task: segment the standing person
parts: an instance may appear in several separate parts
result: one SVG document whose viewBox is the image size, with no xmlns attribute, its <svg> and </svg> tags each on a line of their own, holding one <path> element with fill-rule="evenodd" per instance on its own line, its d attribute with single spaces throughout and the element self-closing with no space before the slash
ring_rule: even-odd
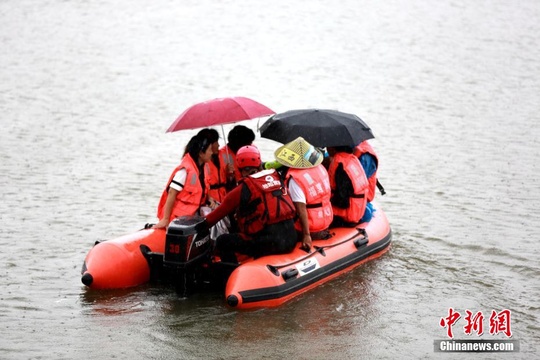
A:
<svg viewBox="0 0 540 360">
<path fill-rule="evenodd" d="M 239 232 L 219 235 L 216 242 L 216 249 L 223 262 L 232 263 L 237 263 L 236 252 L 255 257 L 273 254 L 289 253 L 294 249 L 296 242 L 296 232 L 294 226 L 295 209 L 290 197 L 284 189 L 278 174 L 274 169 L 268 170 L 262 170 L 262 164 L 259 151 L 253 144 L 239 148 L 236 157 L 237 163 L 243 178 L 239 185 L 226 196 L 222 204 L 205 217 L 209 228 L 226 216 L 235 212 Z"/>
<path fill-rule="evenodd" d="M 331 196 L 331 190 L 328 172 L 322 164 L 324 155 L 301 137 L 278 148 L 275 152 L 275 157 L 278 162 L 286 167 L 284 173 L 285 182 L 295 207 L 298 216 L 295 224 L 295 228 L 302 243 L 302 248 L 309 251 L 312 245 L 312 240 L 328 239 L 331 235 L 328 229 L 333 219 L 333 212 L 330 200 Z"/>
<path fill-rule="evenodd" d="M 208 177 L 208 166 L 205 165 L 211 158 L 212 153 L 211 144 L 205 137 L 196 135 L 191 138 L 186 147 L 186 151 L 179 166 L 174 169 L 162 194 L 158 207 L 158 214 L 159 222 L 152 227 L 157 228 L 166 228 L 173 219 L 180 216 L 189 215 L 194 215 L 206 201 L 207 197 L 206 190 L 208 185 L 207 181 Z"/>
<path fill-rule="evenodd" d="M 331 226 L 342 226 L 351 227 L 357 225 L 361 220 L 365 212 L 367 202 L 368 182 L 364 171 L 357 157 L 353 153 L 352 147 L 348 146 L 341 146 L 339 147 L 328 147 L 328 152 L 331 158 L 331 161 L 328 170 L 332 192 L 331 202 L 333 207 L 334 219 Z"/>
</svg>

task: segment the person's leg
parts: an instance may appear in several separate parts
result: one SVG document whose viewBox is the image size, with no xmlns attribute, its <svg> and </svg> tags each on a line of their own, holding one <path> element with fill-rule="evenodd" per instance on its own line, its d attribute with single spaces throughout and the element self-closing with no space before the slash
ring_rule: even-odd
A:
<svg viewBox="0 0 540 360">
<path fill-rule="evenodd" d="M 367 222 L 368 222 L 372 219 L 374 210 L 373 205 L 369 202 L 368 202 L 363 216 L 361 220 L 360 219 L 360 223 Z"/>
<path fill-rule="evenodd" d="M 335 227 L 345 227 L 345 221 L 339 216 L 334 216 L 332 223 L 331 222 L 330 227 L 334 228 Z"/>
<path fill-rule="evenodd" d="M 236 263 L 237 261 L 234 249 L 235 249 L 236 245 L 241 239 L 238 234 L 221 234 L 216 240 L 216 246 L 217 252 L 221 259 L 221 261 L 225 262 Z"/>
<path fill-rule="evenodd" d="M 344 219 L 339 216 L 334 216 L 332 223 L 330 224 L 330 228 L 341 227 L 354 227 L 358 225 L 358 223 L 353 223 L 345 221 Z"/>
<path fill-rule="evenodd" d="M 238 263 L 236 255 L 236 252 L 244 254 L 251 256 L 252 250 L 252 241 L 243 239 L 241 235 L 237 233 L 231 234 L 223 234 L 218 237 L 216 241 L 216 247 L 218 254 L 223 262 L 234 263 Z"/>
<path fill-rule="evenodd" d="M 297 234 L 295 229 L 293 220 L 288 220 L 276 224 L 268 225 L 263 232 L 259 233 L 253 243 L 253 248 L 254 256 L 257 257 L 274 254 L 282 254 L 291 252 L 295 248 L 297 241 Z"/>
</svg>

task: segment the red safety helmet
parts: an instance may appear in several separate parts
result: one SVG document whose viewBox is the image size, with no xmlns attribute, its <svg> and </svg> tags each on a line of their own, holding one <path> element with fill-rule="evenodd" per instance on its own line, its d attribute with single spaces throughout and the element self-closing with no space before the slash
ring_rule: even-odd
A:
<svg viewBox="0 0 540 360">
<path fill-rule="evenodd" d="M 239 148 L 236 154 L 236 160 L 238 168 L 240 169 L 248 167 L 252 167 L 257 168 L 262 164 L 259 150 L 253 145 L 247 145 Z"/>
</svg>

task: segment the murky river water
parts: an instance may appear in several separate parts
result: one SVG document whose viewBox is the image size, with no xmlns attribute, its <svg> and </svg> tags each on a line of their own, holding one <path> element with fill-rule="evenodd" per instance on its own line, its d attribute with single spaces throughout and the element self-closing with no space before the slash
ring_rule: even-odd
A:
<svg viewBox="0 0 540 360">
<path fill-rule="evenodd" d="M 0 2 L 0 246 L 0 359 L 136 358 L 269 358 L 325 359 L 330 358 L 433 358 L 464 357 L 434 352 L 434 340 L 446 338 L 446 329 L 438 324 L 451 308 L 465 315 L 466 309 L 485 314 L 484 335 L 465 335 L 463 318 L 453 327 L 456 339 L 507 339 L 503 334 L 489 335 L 489 312 L 511 309 L 512 340 L 520 340 L 520 353 L 467 355 L 474 358 L 536 358 L 540 350 L 540 244 L 540 167 L 540 2 L 532 0 L 454 1 L 187 1 L 115 1 L 5 0 Z M 390 219 L 394 234 L 393 248 L 387 255 L 276 309 L 241 312 L 226 308 L 221 294 L 202 294 L 182 300 L 170 289 L 151 285 L 125 291 L 87 292 L 80 281 L 80 265 L 94 242 L 135 231 L 153 220 L 161 190 L 192 131 L 165 134 L 168 125 L 186 108 L 196 102 L 223 96 L 249 96 L 279 112 L 307 107 L 330 108 L 355 113 L 371 125 L 376 136 L 373 144 L 381 156 L 380 178 L 388 194 L 378 199 Z M 277 143 L 256 139 L 268 159 Z"/>
</svg>

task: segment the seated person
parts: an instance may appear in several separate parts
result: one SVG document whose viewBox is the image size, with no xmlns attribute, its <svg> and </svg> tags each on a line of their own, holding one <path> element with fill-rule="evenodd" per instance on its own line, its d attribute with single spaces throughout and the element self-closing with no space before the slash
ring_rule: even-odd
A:
<svg viewBox="0 0 540 360">
<path fill-rule="evenodd" d="M 211 227 L 226 216 L 235 212 L 239 232 L 220 235 L 216 241 L 216 249 L 223 262 L 232 263 L 237 263 L 236 252 L 254 257 L 258 257 L 266 255 L 288 253 L 294 250 L 297 238 L 294 226 L 295 209 L 290 197 L 284 189 L 278 174 L 274 169 L 262 171 L 262 164 L 259 151 L 255 146 L 250 145 L 239 148 L 236 154 L 237 165 L 243 177 L 239 185 L 225 196 L 223 203 L 206 216 L 207 225 Z"/>
<path fill-rule="evenodd" d="M 331 201 L 334 215 L 334 219 L 331 226 L 340 227 L 340 226 L 353 227 L 357 225 L 361 220 L 365 212 L 367 201 L 368 181 L 364 171 L 357 157 L 353 155 L 353 151 L 352 147 L 346 146 L 328 147 L 328 152 L 331 158 L 328 171 L 330 179 L 330 184 L 332 191 Z"/>
<path fill-rule="evenodd" d="M 330 235 L 328 228 L 333 218 L 332 206 L 330 201 L 331 191 L 328 173 L 322 163 L 324 155 L 301 137 L 278 148 L 275 153 L 276 161 L 285 166 L 280 169 L 297 212 L 298 216 L 295 226 L 302 244 L 302 248 L 309 251 L 312 245 L 312 240 L 329 239 Z"/>
<path fill-rule="evenodd" d="M 220 188 L 224 190 L 227 185 L 226 180 L 221 170 L 221 165 L 219 155 L 219 134 L 217 130 L 210 128 L 204 128 L 197 133 L 198 136 L 206 138 L 211 145 L 212 153 L 211 160 L 207 163 L 209 168 L 208 185 L 207 193 L 210 200 L 211 209 L 217 205 L 213 201 L 221 202 L 225 192 L 220 191 Z"/>
<path fill-rule="evenodd" d="M 365 172 L 369 184 L 367 196 L 368 203 L 367 204 L 365 213 L 362 219 L 362 222 L 366 222 L 370 221 L 373 215 L 374 209 L 371 203 L 375 196 L 377 186 L 383 196 L 385 193 L 384 189 L 378 180 L 377 176 L 377 172 L 379 161 L 376 152 L 367 140 L 365 140 L 356 146 L 353 151 L 354 155 L 358 158 Z"/>
<path fill-rule="evenodd" d="M 181 161 L 180 165 L 175 168 L 170 177 L 159 201 L 157 215 L 160 221 L 152 227 L 157 228 L 164 228 L 168 227 L 169 223 L 177 217 L 196 214 L 199 210 L 207 201 L 208 176 L 209 168 L 207 164 L 210 160 L 212 155 L 211 143 L 204 137 L 197 135 L 191 138 L 186 147 L 185 153 Z"/>
<path fill-rule="evenodd" d="M 236 158 L 237 151 L 244 146 L 251 145 L 255 138 L 255 132 L 244 125 L 236 125 L 229 133 L 227 137 L 227 142 L 223 147 L 218 150 L 220 175 L 223 180 L 224 186 L 219 188 L 220 195 L 218 201 L 222 201 L 226 194 L 228 192 L 235 188 L 238 182 L 242 177 L 238 169 Z"/>
</svg>

